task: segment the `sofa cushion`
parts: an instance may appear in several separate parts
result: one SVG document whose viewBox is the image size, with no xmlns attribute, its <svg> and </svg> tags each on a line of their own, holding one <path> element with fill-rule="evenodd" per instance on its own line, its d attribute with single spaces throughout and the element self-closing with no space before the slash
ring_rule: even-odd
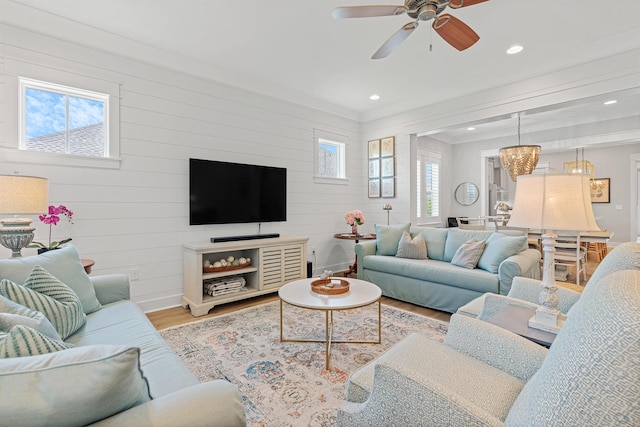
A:
<svg viewBox="0 0 640 427">
<path fill-rule="evenodd" d="M 32 310 L 5 297 L 0 294 L 0 331 L 7 332 L 13 327 L 17 325 L 27 326 L 55 340 L 61 340 L 61 338 L 51 323 L 41 312 Z"/>
<path fill-rule="evenodd" d="M 36 266 L 26 280 L 23 286 L 6 279 L 0 280 L 0 295 L 34 310 L 42 312 L 53 325 L 61 338 L 65 339 L 85 323 L 86 319 L 79 299 L 75 292 L 40 266 Z"/>
<path fill-rule="evenodd" d="M 478 241 L 487 239 L 494 232 L 490 230 L 463 230 L 456 228 L 450 228 L 449 227 L 445 244 L 445 248 L 443 261 L 450 262 L 458 249 L 464 242 L 473 239 Z"/>
<path fill-rule="evenodd" d="M 75 247 L 68 245 L 60 249 L 52 250 L 40 255 L 21 258 L 0 259 L 0 279 L 8 279 L 15 283 L 24 283 L 27 277 L 36 265 L 40 265 L 61 281 L 69 286 L 79 297 L 84 312 L 89 313 L 100 309 L 100 304 L 96 297 L 94 288 L 89 278 L 85 272 L 79 255 Z"/>
<path fill-rule="evenodd" d="M 548 425 L 551 419 L 554 425 L 621 425 L 640 426 L 640 391 L 638 385 L 640 374 L 640 316 L 640 273 L 636 270 L 624 270 L 613 273 L 596 283 L 590 283 L 585 289 L 580 299 L 580 307 L 569 316 L 557 336 L 538 372 L 527 383 L 515 402 L 506 420 L 506 425 Z"/>
<path fill-rule="evenodd" d="M 398 245 L 403 232 L 408 232 L 410 228 L 410 224 L 391 225 L 391 226 L 375 224 L 376 240 L 376 255 L 384 255 L 395 256 L 398 250 Z"/>
<path fill-rule="evenodd" d="M 396 257 L 415 259 L 427 259 L 428 256 L 427 249 L 424 239 L 421 233 L 418 234 L 412 239 L 411 235 L 407 232 L 403 232 L 402 236 L 399 242 Z"/>
<path fill-rule="evenodd" d="M 413 238 L 420 233 L 422 234 L 426 244 L 429 258 L 440 261 L 444 261 L 444 252 L 445 244 L 448 233 L 448 229 L 444 228 L 424 227 L 411 227 L 410 231 Z"/>
<path fill-rule="evenodd" d="M 485 240 L 476 241 L 475 239 L 471 239 L 461 244 L 451 260 L 451 264 L 470 269 L 474 269 L 483 253 L 485 246 Z"/>
<path fill-rule="evenodd" d="M 75 347 L 60 340 L 53 339 L 29 327 L 21 325 L 16 325 L 9 330 L 7 334 L 1 333 L 5 335 L 0 337 L 0 358 L 6 358 L 30 356 L 50 353 Z"/>
<path fill-rule="evenodd" d="M 490 292 L 499 293 L 499 281 L 498 276 L 480 269 L 468 269 L 456 266 L 447 262 L 431 260 L 417 260 L 402 258 L 372 255 L 366 257 L 361 261 L 364 268 L 373 272 L 383 272 L 390 275 L 401 276 L 422 281 L 443 284 L 473 291 L 480 293 Z"/>
<path fill-rule="evenodd" d="M 527 241 L 527 237 L 523 235 L 521 236 L 508 236 L 498 232 L 493 232 L 486 241 L 486 245 L 477 265 L 481 269 L 494 273 L 498 273 L 498 267 L 505 259 L 520 252 Z"/>
<path fill-rule="evenodd" d="M 151 396 L 155 398 L 187 387 L 199 383 L 193 374 L 163 339 L 136 303 L 126 300 L 104 305 L 102 309 L 88 315 L 86 324 L 65 341 L 79 347 L 103 344 L 129 346 L 134 346 L 140 348 L 140 355 L 141 367 L 149 385 Z"/>
<path fill-rule="evenodd" d="M 55 425 L 76 426 L 87 425 L 150 400 L 147 383 L 141 372 L 139 360 L 139 349 L 130 347 L 102 345 L 76 348 L 43 355 L 3 360 L 0 366 L 0 411 L 3 425 Z M 17 401 L 25 404 L 16 405 Z"/>
</svg>

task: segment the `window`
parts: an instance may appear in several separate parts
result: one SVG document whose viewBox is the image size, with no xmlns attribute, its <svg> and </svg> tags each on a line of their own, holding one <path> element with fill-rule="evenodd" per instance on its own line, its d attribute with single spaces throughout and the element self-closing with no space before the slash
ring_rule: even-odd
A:
<svg viewBox="0 0 640 427">
<path fill-rule="evenodd" d="M 320 138 L 319 138 L 317 143 L 318 147 L 318 171 L 317 175 L 326 178 L 345 178 L 344 155 L 344 148 L 345 144 Z"/>
<path fill-rule="evenodd" d="M 418 149 L 416 164 L 417 196 L 417 218 L 422 223 L 440 221 L 440 209 L 439 204 L 440 200 L 440 171 L 441 157 L 439 153 L 430 152 L 426 150 Z"/>
<path fill-rule="evenodd" d="M 314 130 L 315 178 L 315 182 L 328 183 L 342 183 L 346 184 L 346 137 L 317 130 Z"/>
<path fill-rule="evenodd" d="M 108 115 L 109 107 L 109 95 L 30 79 L 20 78 L 20 103 L 21 107 L 20 134 L 20 149 L 22 150 L 95 157 L 109 157 Z"/>
</svg>

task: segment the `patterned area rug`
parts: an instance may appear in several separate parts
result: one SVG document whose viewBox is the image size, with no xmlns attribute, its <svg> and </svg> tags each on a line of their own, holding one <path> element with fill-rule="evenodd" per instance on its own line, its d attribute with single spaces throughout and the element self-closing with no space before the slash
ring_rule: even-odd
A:
<svg viewBox="0 0 640 427">
<path fill-rule="evenodd" d="M 350 374 L 382 353 L 411 332 L 418 332 L 437 341 L 443 340 L 449 324 L 398 309 L 382 305 L 382 344 L 333 344 L 331 351 L 330 370 L 325 369 L 325 343 L 280 342 L 280 302 L 272 302 L 224 315 L 162 330 L 161 334 L 201 382 L 221 378 L 237 384 L 243 396 L 248 425 L 269 426 L 336 426 L 337 408 L 344 402 L 346 380 Z M 364 308 L 334 312 L 334 340 L 377 340 L 378 310 L 376 304 Z M 325 312 L 302 309 L 284 304 L 283 314 L 284 338 L 289 339 L 325 339 Z"/>
</svg>

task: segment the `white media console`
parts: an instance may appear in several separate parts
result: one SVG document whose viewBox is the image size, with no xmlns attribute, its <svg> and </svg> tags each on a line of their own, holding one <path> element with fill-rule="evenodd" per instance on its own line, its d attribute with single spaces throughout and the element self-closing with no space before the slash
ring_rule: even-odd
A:
<svg viewBox="0 0 640 427">
<path fill-rule="evenodd" d="M 184 295 L 182 299 L 182 306 L 190 309 L 193 316 L 203 316 L 216 305 L 248 298 L 277 291 L 283 284 L 306 277 L 306 269 L 307 237 L 279 237 L 273 238 L 212 243 L 204 242 L 183 245 L 184 281 Z M 241 291 L 215 296 L 207 295 L 204 291 L 204 284 L 207 280 L 241 275 L 246 281 L 246 288 Z M 209 273 L 205 273 L 203 263 L 208 259 L 212 264 L 216 260 L 230 256 L 237 258 L 251 258 L 251 263 L 248 267 L 232 270 Z"/>
</svg>

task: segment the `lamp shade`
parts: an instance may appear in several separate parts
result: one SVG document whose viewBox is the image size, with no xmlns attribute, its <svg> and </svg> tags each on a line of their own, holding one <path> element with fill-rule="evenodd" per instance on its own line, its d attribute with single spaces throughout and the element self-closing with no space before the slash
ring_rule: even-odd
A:
<svg viewBox="0 0 640 427">
<path fill-rule="evenodd" d="M 591 203 L 589 175 L 580 174 L 536 174 L 518 176 L 513 208 L 508 226 L 545 230 L 590 231 L 600 230 L 595 220 Z"/>
<path fill-rule="evenodd" d="M 48 206 L 48 179 L 39 177 L 16 175 L 0 175 L 0 213 L 5 214 L 37 214 L 46 213 Z"/>
</svg>

